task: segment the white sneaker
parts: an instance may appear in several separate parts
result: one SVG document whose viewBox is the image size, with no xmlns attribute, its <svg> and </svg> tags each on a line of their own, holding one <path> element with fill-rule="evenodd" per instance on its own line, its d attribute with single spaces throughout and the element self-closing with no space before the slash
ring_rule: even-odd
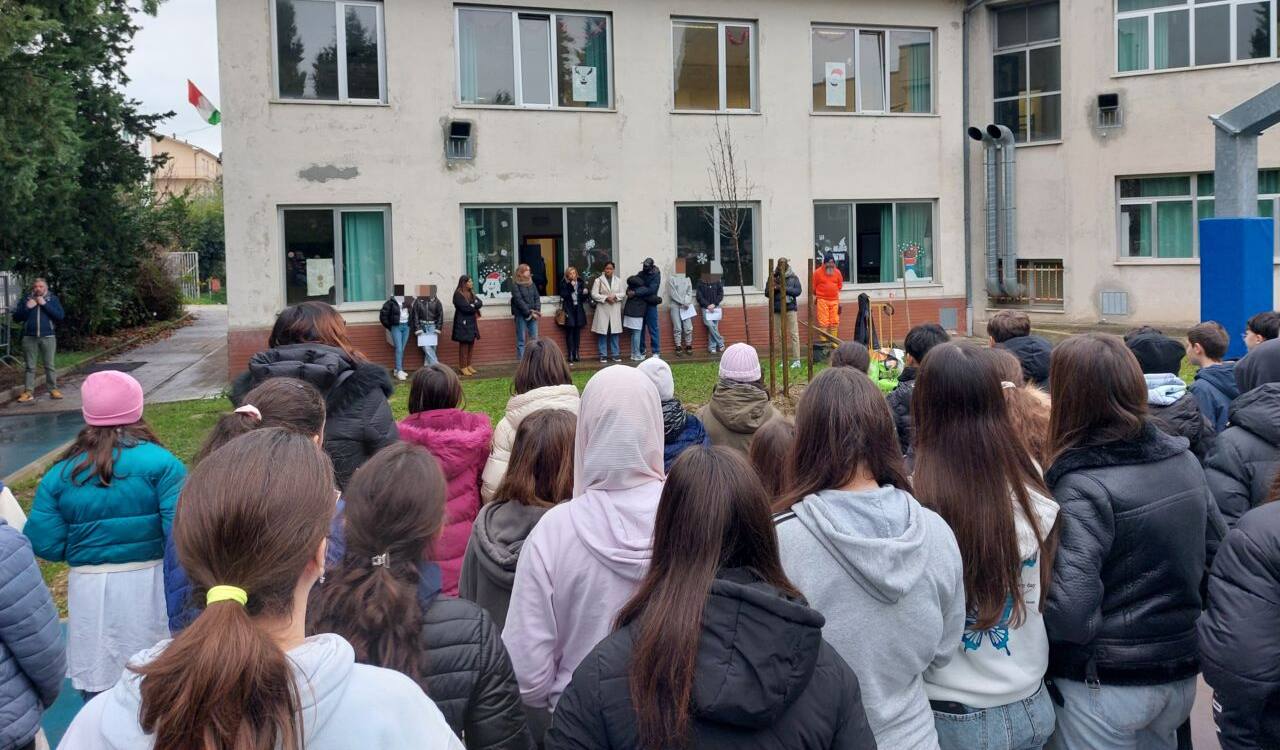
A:
<svg viewBox="0 0 1280 750">
<path fill-rule="evenodd" d="M 797 369 L 801 367 L 801 362 L 798 360 L 796 360 L 792 362 L 791 367 L 793 369 Z"/>
<path fill-rule="evenodd" d="M 406 381 L 408 376 L 406 372 L 402 370 L 396 372 L 396 378 L 401 381 Z"/>
</svg>

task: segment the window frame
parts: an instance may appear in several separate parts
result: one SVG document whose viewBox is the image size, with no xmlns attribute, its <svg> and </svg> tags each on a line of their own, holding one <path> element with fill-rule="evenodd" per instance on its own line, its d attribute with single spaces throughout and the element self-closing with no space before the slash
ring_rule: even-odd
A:
<svg viewBox="0 0 1280 750">
<path fill-rule="evenodd" d="M 384 3 L 379 0 L 321 0 L 334 4 L 336 30 L 335 41 L 340 52 L 337 56 L 338 99 L 312 99 L 284 96 L 280 89 L 280 64 L 279 60 L 277 8 L 279 0 L 267 0 L 269 5 L 273 91 L 272 103 L 327 105 L 384 106 L 389 102 L 387 83 L 387 62 Z M 380 99 L 352 98 L 348 97 L 347 64 L 345 22 L 345 7 L 374 7 L 376 15 Z"/>
<path fill-rule="evenodd" d="M 611 213 L 611 260 L 616 267 L 619 263 L 618 231 L 618 204 L 614 202 L 534 202 L 532 203 L 463 203 L 459 205 L 460 232 L 463 273 L 467 273 L 468 263 L 466 240 L 466 219 L 468 210 L 485 209 L 506 209 L 512 212 L 512 232 L 514 251 L 510 270 L 513 278 L 519 256 L 519 213 L 520 209 L 561 209 L 562 239 L 559 258 L 563 267 L 568 268 L 568 210 L 572 208 L 608 208 Z M 510 292 L 501 292 L 491 300 L 510 301 Z M 558 295 L 547 295 L 540 298 L 545 302 L 559 299 Z M 480 280 L 473 278 L 478 290 Z"/>
<path fill-rule="evenodd" d="M 848 206 L 850 210 L 850 227 L 851 237 L 857 238 L 857 205 L 881 205 L 888 204 L 892 206 L 892 216 L 891 223 L 895 238 L 895 248 L 898 223 L 898 209 L 901 204 L 928 204 L 931 209 L 931 227 L 933 231 L 934 245 L 932 251 L 932 272 L 930 276 L 918 278 L 907 283 L 918 287 L 939 285 L 939 255 L 938 248 L 939 206 L 940 200 L 936 198 L 905 198 L 901 199 L 821 199 L 812 201 L 813 207 L 835 205 Z M 895 270 L 895 280 L 888 282 L 872 282 L 863 284 L 857 283 L 856 258 L 856 248 L 850 245 L 850 278 L 846 278 L 842 290 L 853 290 L 900 289 L 904 283 L 900 272 L 901 262 L 899 257 L 899 268 Z M 812 253 L 816 260 L 817 227 L 816 222 L 811 225 L 811 243 L 814 247 Z M 814 220 L 814 212 L 810 211 L 810 219 Z"/>
<path fill-rule="evenodd" d="M 721 18 L 706 18 L 687 16 L 671 16 L 669 30 L 670 56 L 672 66 L 670 81 L 672 85 L 671 114 L 759 114 L 761 110 L 759 98 L 759 26 L 756 20 L 732 20 Z M 676 29 L 678 23 L 715 23 L 717 27 L 717 61 L 719 107 L 715 109 L 684 109 L 677 106 L 675 101 L 677 73 L 675 67 Z M 725 27 L 744 27 L 749 27 L 751 36 L 750 57 L 750 91 L 751 107 L 746 109 L 727 109 L 727 77 L 725 39 Z"/>
<path fill-rule="evenodd" d="M 287 239 L 285 231 L 285 212 L 290 211 L 313 211 L 328 210 L 332 214 L 334 226 L 334 307 L 340 311 L 358 311 L 379 309 L 386 300 L 347 302 L 344 293 L 344 261 L 342 257 L 342 214 L 353 212 L 362 213 L 379 212 L 383 213 L 384 266 L 387 283 L 386 296 L 390 297 L 394 277 L 393 260 L 394 262 L 392 207 L 390 203 L 357 204 L 341 203 L 283 203 L 276 206 L 279 237 L 279 252 L 281 276 L 280 287 L 281 299 L 288 301 L 288 282 Z"/>
<path fill-rule="evenodd" d="M 459 108 L 577 112 L 614 112 L 615 108 L 614 18 L 611 12 L 580 10 L 561 8 L 551 10 L 533 7 L 456 4 L 453 8 L 454 107 Z M 510 14 L 511 20 L 515 103 L 510 105 L 467 102 L 463 100 L 461 62 L 462 50 L 460 21 L 463 10 Z M 557 16 L 586 16 L 606 19 L 606 55 L 609 67 L 607 87 L 609 99 L 604 107 L 568 107 L 559 104 L 559 71 L 557 25 Z M 546 17 L 550 25 L 550 46 L 548 58 L 550 77 L 550 105 L 524 103 L 523 63 L 521 54 L 520 19 L 521 15 Z"/>
<path fill-rule="evenodd" d="M 1119 0 L 1115 2 L 1113 17 L 1113 77 L 1134 76 L 1272 62 L 1280 60 L 1280 39 L 1280 24 L 1277 20 L 1280 0 L 1170 0 L 1169 5 L 1130 11 L 1119 11 Z M 1196 19 L 1198 10 L 1229 5 L 1229 43 L 1231 60 L 1221 63 L 1196 64 Z M 1189 13 L 1188 42 L 1189 47 L 1187 58 L 1191 63 L 1187 66 L 1155 68 L 1155 16 L 1180 11 L 1185 11 Z M 1268 57 L 1248 58 L 1238 58 L 1238 14 L 1240 6 L 1268 2 L 1270 10 L 1270 30 L 1271 53 Z M 1120 57 L 1119 46 L 1121 21 L 1145 17 L 1147 21 L 1148 64 L 1146 68 L 1128 71 L 1119 70 Z"/>
<path fill-rule="evenodd" d="M 1200 180 L 1206 176 L 1213 177 L 1213 172 L 1192 172 L 1188 173 L 1125 175 L 1115 177 L 1116 213 L 1116 252 L 1117 262 L 1123 264 L 1179 264 L 1198 263 L 1200 258 L 1200 208 L 1202 203 L 1216 201 L 1216 194 L 1199 195 Z M 1190 201 L 1192 205 L 1192 217 L 1193 225 L 1191 255 L 1187 257 L 1161 257 L 1154 255 L 1158 248 L 1158 203 Z M 1122 206 L 1128 205 L 1152 205 L 1152 241 L 1153 255 L 1149 257 L 1124 255 L 1126 245 L 1123 230 Z M 1121 198 L 1121 184 L 1123 180 L 1158 178 L 1185 178 L 1189 180 L 1190 195 Z M 1276 210 L 1280 198 L 1280 192 L 1274 193 L 1258 193 L 1257 202 L 1268 201 L 1272 203 L 1273 216 L 1271 218 L 1280 231 L 1280 212 Z M 1276 231 L 1273 238 L 1273 256 L 1280 263 L 1280 232 Z M 1260 167 L 1259 172 L 1272 170 Z"/>
<path fill-rule="evenodd" d="M 751 217 L 753 235 L 754 255 L 752 259 L 753 275 L 750 285 L 730 285 L 725 282 L 725 290 L 736 292 L 743 290 L 749 293 L 763 291 L 760 282 L 766 270 L 761 266 L 762 256 L 762 227 L 761 220 L 763 212 L 761 201 L 751 200 L 739 202 L 738 211 L 747 208 L 752 212 Z M 728 209 L 732 207 L 722 202 L 710 201 L 676 201 L 673 205 L 671 246 L 674 253 L 678 253 L 679 229 L 676 208 L 696 208 L 704 210 L 709 207 L 716 208 L 716 223 L 712 230 L 715 241 L 716 264 L 721 266 L 720 272 L 723 282 L 723 259 L 721 242 L 723 238 L 720 229 L 720 214 L 722 209 Z M 699 218 L 705 224 L 705 215 Z"/>
<path fill-rule="evenodd" d="M 1015 147 L 1055 144 L 1062 142 L 1062 102 L 1065 95 L 1062 78 L 1063 69 L 1061 52 L 1063 44 L 1061 24 L 1062 12 L 1060 0 L 1051 0 L 1051 2 L 1030 2 L 995 8 L 990 16 L 992 43 L 991 55 L 992 87 L 992 122 L 996 121 L 996 111 L 1001 103 L 1026 101 L 1029 111 L 1031 100 L 1059 96 L 1059 113 L 1058 134 L 1055 138 L 1031 139 L 1029 126 L 1025 133 L 1015 133 Z M 1053 39 L 1005 46 L 999 46 L 997 14 L 1002 11 L 1053 4 L 1058 8 L 1058 36 Z M 995 85 L 997 73 L 995 59 L 1000 56 L 1019 52 L 1024 58 L 1024 72 L 1029 93 L 1020 93 L 1014 96 L 1000 97 L 995 96 Z M 1059 48 L 1059 86 L 1056 90 L 1030 93 L 1031 77 L 1031 56 L 1033 51 L 1053 47 Z"/>
<path fill-rule="evenodd" d="M 893 26 L 815 22 L 810 25 L 809 44 L 810 67 L 812 67 L 815 55 L 814 32 L 822 30 L 851 32 L 854 36 L 855 92 L 855 109 L 851 112 L 816 110 L 810 97 L 810 114 L 819 116 L 924 117 L 938 116 L 937 74 L 938 70 L 937 43 L 938 36 L 936 27 Z M 892 107 L 891 72 L 888 55 L 891 34 L 897 32 L 907 32 L 926 33 L 930 34 L 930 110 L 926 112 L 893 112 Z M 883 34 L 881 45 L 884 56 L 884 87 L 886 103 L 886 110 L 862 110 L 861 40 L 863 31 Z"/>
</svg>

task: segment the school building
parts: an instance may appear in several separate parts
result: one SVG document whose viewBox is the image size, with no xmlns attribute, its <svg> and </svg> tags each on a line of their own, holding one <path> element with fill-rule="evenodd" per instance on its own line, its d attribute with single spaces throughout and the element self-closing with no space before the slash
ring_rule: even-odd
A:
<svg viewBox="0 0 1280 750">
<path fill-rule="evenodd" d="M 274 316 L 287 303 L 327 300 L 343 311 L 359 348 L 390 360 L 376 313 L 394 285 L 437 284 L 446 306 L 460 275 L 469 273 L 486 302 L 476 362 L 511 361 L 516 349 L 505 293 L 517 263 L 529 261 L 546 292 L 542 335 L 554 337 L 555 281 L 570 264 L 591 278 L 611 259 L 625 279 L 650 256 L 663 268 L 684 257 L 689 275 L 720 274 L 730 307 L 746 287 L 754 343 L 764 344 L 767 328 L 763 293 L 767 260 L 788 256 L 796 267 L 830 250 L 845 274 L 847 336 L 859 294 L 894 305 L 892 337 L 905 333 L 904 276 L 912 323 L 931 319 L 958 331 L 977 330 L 993 308 L 1022 307 L 1042 321 L 1186 324 L 1198 318 L 1197 218 L 1213 215 L 1213 128 L 1207 116 L 1225 111 L 1277 81 L 1278 0 L 1081 0 L 1025 3 L 946 0 L 542 0 L 528 6 L 437 0 L 218 0 L 232 370 L 263 346 Z M 709 154 L 718 127 L 733 133 L 736 167 L 745 174 L 736 211 L 716 203 Z M 1274 216 L 1280 191 L 1280 143 L 1261 139 L 1260 213 Z M 966 130 L 1004 125 L 1017 146 L 975 141 Z M 741 337 L 741 316 L 729 309 L 723 327 L 730 341 Z M 740 228 L 738 259 L 730 227 Z"/>
</svg>

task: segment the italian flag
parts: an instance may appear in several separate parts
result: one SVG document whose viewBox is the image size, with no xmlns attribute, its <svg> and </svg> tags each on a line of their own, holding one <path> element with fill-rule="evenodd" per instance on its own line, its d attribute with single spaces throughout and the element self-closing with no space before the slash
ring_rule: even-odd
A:
<svg viewBox="0 0 1280 750">
<path fill-rule="evenodd" d="M 215 125 L 221 122 L 221 115 L 219 111 L 192 81 L 188 80 L 188 101 L 199 111 L 201 118 L 211 125 Z"/>
</svg>

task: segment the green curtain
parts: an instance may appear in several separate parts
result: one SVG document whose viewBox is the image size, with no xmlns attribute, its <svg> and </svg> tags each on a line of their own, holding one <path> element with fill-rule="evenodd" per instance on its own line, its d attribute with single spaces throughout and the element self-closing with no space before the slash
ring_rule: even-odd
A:
<svg viewBox="0 0 1280 750">
<path fill-rule="evenodd" d="M 597 102 L 587 104 L 592 108 L 606 108 L 610 105 L 609 96 L 609 75 L 608 46 L 607 42 L 608 34 L 605 19 L 589 18 L 586 25 L 588 30 L 589 39 L 584 49 L 583 60 L 583 65 L 592 66 L 597 69 Z"/>
<path fill-rule="evenodd" d="M 1118 29 L 1118 44 L 1117 59 L 1119 72 L 1125 72 L 1143 70 L 1147 69 L 1149 65 L 1148 34 L 1148 19 L 1144 17 L 1119 20 Z"/>
<path fill-rule="evenodd" d="M 894 241 L 893 220 L 893 204 L 882 204 L 880 212 L 880 243 L 881 247 L 880 266 L 880 282 L 893 282 L 898 280 L 900 263 L 898 258 Z"/>
<path fill-rule="evenodd" d="M 343 268 L 344 302 L 362 302 L 383 300 L 388 290 L 385 265 L 384 214 L 379 211 L 369 212 L 346 212 L 342 213 L 343 237 Z"/>
<path fill-rule="evenodd" d="M 480 289 L 479 258 L 480 250 L 479 246 L 482 217 L 482 209 L 465 209 L 465 256 L 466 272 L 472 279 L 476 289 Z"/>
<path fill-rule="evenodd" d="M 929 42 L 910 45 L 908 56 L 910 67 L 909 90 L 908 96 L 910 112 L 915 113 L 929 113 L 932 109 L 931 77 L 932 67 Z"/>
<path fill-rule="evenodd" d="M 1162 202 L 1157 204 L 1156 213 L 1158 246 L 1156 256 L 1160 258 L 1189 258 L 1193 256 L 1193 240 L 1192 203 L 1188 202 Z"/>
<path fill-rule="evenodd" d="M 1197 203 L 1197 219 L 1215 218 L 1215 200 L 1199 200 Z"/>
<path fill-rule="evenodd" d="M 896 234 L 898 254 L 909 245 L 913 244 L 919 247 L 915 269 L 916 276 L 921 279 L 933 277 L 932 218 L 932 204 L 922 203 L 908 203 L 897 205 L 897 217 Z"/>
<path fill-rule="evenodd" d="M 473 25 L 467 20 L 472 11 L 460 10 L 459 15 L 459 56 L 460 90 L 461 100 L 466 103 L 475 103 L 478 95 L 478 82 L 477 59 L 479 52 Z"/>
</svg>

